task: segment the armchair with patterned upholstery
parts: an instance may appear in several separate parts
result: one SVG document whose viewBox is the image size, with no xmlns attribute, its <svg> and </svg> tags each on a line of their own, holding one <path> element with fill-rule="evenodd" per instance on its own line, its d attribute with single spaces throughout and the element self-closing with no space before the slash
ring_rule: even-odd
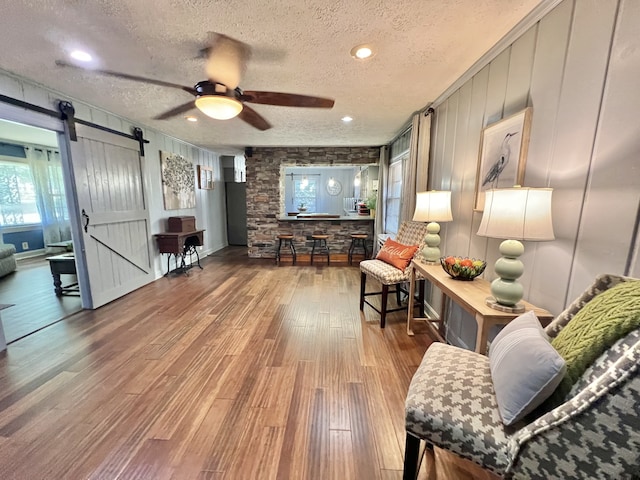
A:
<svg viewBox="0 0 640 480">
<path fill-rule="evenodd" d="M 402 284 L 410 280 L 411 270 L 410 265 L 401 270 L 379 259 L 373 259 L 360 262 L 361 277 L 360 310 L 364 309 L 365 303 L 380 314 L 380 328 L 385 327 L 387 313 L 402 310 L 406 310 L 406 306 L 401 305 L 400 292 L 408 293 L 407 289 L 403 288 Z M 422 222 L 405 221 L 401 223 L 395 242 L 405 245 L 417 245 L 418 248 L 414 256 L 419 255 L 424 245 L 424 239 L 427 232 L 427 224 Z M 418 293 L 419 299 L 415 306 L 421 309 L 420 314 L 424 317 L 424 278 L 417 273 L 416 278 L 418 282 Z M 366 292 L 367 276 L 377 280 L 381 285 L 381 291 L 371 292 Z M 397 306 L 391 309 L 388 308 L 388 293 L 395 293 Z M 381 295 L 380 308 L 368 301 L 366 297 Z M 395 290 L 390 291 L 389 286 L 396 286 Z"/>
<path fill-rule="evenodd" d="M 602 348 L 603 352 L 593 361 L 552 408 L 536 412 L 509 426 L 505 425 L 497 400 L 496 385 L 492 378 L 491 349 L 488 357 L 447 344 L 435 343 L 430 346 L 412 380 L 406 400 L 406 442 L 404 480 L 415 479 L 419 468 L 420 441 L 426 442 L 426 451 L 432 453 L 435 447 L 457 455 L 503 478 L 518 479 L 640 479 L 640 330 L 637 326 L 640 315 L 640 280 L 614 275 L 600 275 L 590 287 L 544 330 L 550 339 L 556 339 L 575 317 L 574 327 L 590 321 L 597 328 L 613 315 L 627 315 L 632 321 L 621 337 Z M 635 299 L 628 301 L 626 296 L 613 308 L 602 310 L 585 322 L 586 305 L 607 290 L 615 300 L 613 287 L 624 283 Z M 598 338 L 612 330 L 608 326 L 606 331 L 597 332 Z"/>
<path fill-rule="evenodd" d="M 15 257 L 16 251 L 14 244 L 6 244 L 2 242 L 2 238 L 0 233 L 0 278 L 16 270 L 17 266 Z"/>
</svg>

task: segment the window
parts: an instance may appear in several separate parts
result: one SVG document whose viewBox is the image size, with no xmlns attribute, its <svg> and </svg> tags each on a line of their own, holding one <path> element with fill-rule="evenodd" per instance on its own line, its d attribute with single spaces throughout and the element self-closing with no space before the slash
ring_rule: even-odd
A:
<svg viewBox="0 0 640 480">
<path fill-rule="evenodd" d="M 402 202 L 402 176 L 404 166 L 409 157 L 411 129 L 411 127 L 404 132 L 395 140 L 390 144 L 390 161 L 384 201 L 385 205 L 384 232 L 391 234 L 397 234 L 399 227 L 399 222 L 400 210 Z"/>
<path fill-rule="evenodd" d="M 385 199 L 385 208 L 384 229 L 385 233 L 397 234 L 399 226 L 399 219 L 402 189 L 402 169 L 403 161 L 407 154 L 406 154 L 392 161 L 389 167 L 388 172 L 388 178 Z"/>
<path fill-rule="evenodd" d="M 294 206 L 297 207 L 304 205 L 308 212 L 316 212 L 317 188 L 317 180 L 314 178 L 302 177 L 302 178 L 294 180 Z"/>
<path fill-rule="evenodd" d="M 16 226 L 30 224 L 37 224 L 41 222 L 41 218 L 38 212 L 36 200 L 36 190 L 29 165 L 25 163 L 19 162 L 0 160 L 0 226 Z M 64 197 L 61 200 L 64 205 Z"/>
</svg>

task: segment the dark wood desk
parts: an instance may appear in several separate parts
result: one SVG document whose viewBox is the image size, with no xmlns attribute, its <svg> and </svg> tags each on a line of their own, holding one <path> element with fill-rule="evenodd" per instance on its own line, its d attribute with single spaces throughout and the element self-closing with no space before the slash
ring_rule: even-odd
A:
<svg viewBox="0 0 640 480">
<path fill-rule="evenodd" d="M 521 314 L 500 311 L 492 308 L 485 303 L 486 298 L 490 296 L 490 282 L 480 278 L 476 278 L 472 281 L 455 280 L 446 273 L 440 264 L 431 265 L 414 259 L 411 264 L 412 273 L 410 287 L 407 323 L 407 335 L 413 335 L 411 324 L 413 320 L 422 320 L 426 321 L 431 334 L 439 340 L 444 342 L 443 323 L 446 317 L 446 304 L 447 297 L 459 305 L 466 311 L 472 315 L 477 323 L 477 331 L 475 351 L 479 353 L 485 354 L 489 332 L 492 326 L 506 324 Z M 415 289 L 415 283 L 416 271 L 421 273 L 424 277 L 442 292 L 442 305 L 439 319 L 417 318 L 413 316 L 413 296 Z M 545 310 L 524 301 L 525 311 L 533 310 L 536 315 L 543 325 L 547 324 L 553 319 L 553 315 Z M 434 323 L 439 323 L 439 328 L 434 327 Z"/>
<path fill-rule="evenodd" d="M 192 267 L 192 264 L 187 265 L 185 261 L 186 255 L 196 254 L 198 267 L 202 269 L 196 247 L 203 245 L 203 235 L 204 229 L 200 229 L 187 232 L 165 232 L 155 235 L 158 245 L 161 254 L 168 254 L 166 275 L 170 274 L 170 260 L 173 255 L 175 259 L 176 267 L 172 272 L 181 273 L 186 273 L 188 269 Z M 177 264 L 180 260 L 180 265 Z"/>
<path fill-rule="evenodd" d="M 49 262 L 49 263 L 54 285 L 54 289 L 56 296 L 60 296 L 71 293 L 78 294 L 79 290 L 77 282 L 64 286 L 62 285 L 61 278 L 61 274 L 75 275 L 77 274 L 74 253 L 62 254 L 46 258 Z"/>
</svg>

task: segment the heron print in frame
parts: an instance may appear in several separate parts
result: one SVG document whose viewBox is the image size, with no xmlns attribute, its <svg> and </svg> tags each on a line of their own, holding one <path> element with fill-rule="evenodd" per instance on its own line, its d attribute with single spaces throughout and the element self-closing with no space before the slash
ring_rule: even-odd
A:
<svg viewBox="0 0 640 480">
<path fill-rule="evenodd" d="M 529 140 L 532 108 L 530 107 L 484 128 L 481 138 L 480 153 L 476 181 L 474 211 L 484 211 L 485 190 L 497 188 L 508 188 L 522 184 L 524 177 L 526 158 Z"/>
</svg>

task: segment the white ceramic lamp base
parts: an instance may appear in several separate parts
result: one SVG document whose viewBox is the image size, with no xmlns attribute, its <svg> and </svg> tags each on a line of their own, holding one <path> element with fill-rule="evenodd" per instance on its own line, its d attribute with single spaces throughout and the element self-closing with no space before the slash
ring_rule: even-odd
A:
<svg viewBox="0 0 640 480">
<path fill-rule="evenodd" d="M 494 269 L 499 276 L 491 284 L 492 299 L 487 299 L 487 304 L 495 309 L 515 313 L 520 313 L 524 311 L 524 305 L 519 303 L 523 296 L 523 286 L 516 280 L 521 276 L 524 271 L 524 265 L 518 258 L 524 251 L 524 246 L 520 241 L 514 240 L 506 240 L 501 243 L 500 248 L 501 258 L 496 261 Z"/>
<path fill-rule="evenodd" d="M 430 222 L 427 226 L 427 235 L 425 235 L 425 245 L 422 251 L 422 257 L 425 262 L 434 264 L 439 262 L 441 254 L 439 247 L 441 240 L 439 235 L 440 225 L 436 222 Z"/>
</svg>

